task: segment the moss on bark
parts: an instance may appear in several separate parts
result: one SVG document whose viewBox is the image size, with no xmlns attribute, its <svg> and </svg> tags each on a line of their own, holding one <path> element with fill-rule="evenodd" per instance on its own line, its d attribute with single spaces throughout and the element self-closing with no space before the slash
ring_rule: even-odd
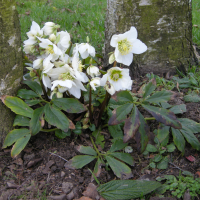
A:
<svg viewBox="0 0 200 200">
<path fill-rule="evenodd" d="M 22 56 L 21 45 L 20 27 L 18 15 L 16 8 L 15 0 L 0 0 L 0 97 L 4 95 L 16 95 L 17 90 L 19 89 L 21 80 L 22 80 L 23 74 Z M 15 115 L 0 101 L 0 111 L 1 115 L 0 120 L 0 147 L 5 137 L 12 128 L 13 121 Z"/>
</svg>

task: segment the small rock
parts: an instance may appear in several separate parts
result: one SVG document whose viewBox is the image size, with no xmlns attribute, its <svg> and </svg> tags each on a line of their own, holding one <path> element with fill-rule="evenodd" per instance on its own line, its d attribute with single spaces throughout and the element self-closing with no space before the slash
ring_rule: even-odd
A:
<svg viewBox="0 0 200 200">
<path fill-rule="evenodd" d="M 46 165 L 46 167 L 50 167 L 49 168 L 56 163 L 54 162 L 56 161 L 50 160 Z"/>
<path fill-rule="evenodd" d="M 89 197 L 93 199 L 99 199 L 100 198 L 96 188 L 98 187 L 92 183 L 89 183 L 88 187 L 86 189 L 83 193 L 84 196 Z"/>
<path fill-rule="evenodd" d="M 75 195 L 73 191 L 71 191 L 67 196 L 67 200 L 71 200 L 74 199 Z"/>
<path fill-rule="evenodd" d="M 52 166 L 51 168 L 51 172 L 53 172 L 57 170 L 57 167 L 56 166 Z"/>
<path fill-rule="evenodd" d="M 65 172 L 61 171 L 61 178 L 65 176 Z"/>
<path fill-rule="evenodd" d="M 73 187 L 73 183 L 69 182 L 63 182 L 62 185 L 62 189 L 65 194 L 67 194 L 71 191 Z"/>
</svg>

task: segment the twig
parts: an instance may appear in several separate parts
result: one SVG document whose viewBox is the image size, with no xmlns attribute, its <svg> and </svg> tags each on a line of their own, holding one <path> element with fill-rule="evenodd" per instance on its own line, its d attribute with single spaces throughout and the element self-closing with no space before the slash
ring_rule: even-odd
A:
<svg viewBox="0 0 200 200">
<path fill-rule="evenodd" d="M 172 165 L 173 165 L 173 166 L 182 171 L 185 171 L 183 170 L 174 164 L 170 162 L 168 163 Z"/>
<path fill-rule="evenodd" d="M 49 153 L 62 159 L 67 162 L 69 161 L 60 156 L 56 154 L 49 152 Z"/>
</svg>

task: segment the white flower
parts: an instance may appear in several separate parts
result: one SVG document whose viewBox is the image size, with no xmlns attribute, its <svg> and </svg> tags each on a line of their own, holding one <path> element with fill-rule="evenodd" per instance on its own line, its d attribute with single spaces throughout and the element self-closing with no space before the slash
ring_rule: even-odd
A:
<svg viewBox="0 0 200 200">
<path fill-rule="evenodd" d="M 109 58 L 109 64 L 111 64 L 115 61 L 115 57 L 114 53 L 112 53 Z"/>
<path fill-rule="evenodd" d="M 38 41 L 34 41 L 36 40 L 32 38 L 29 39 L 24 41 L 24 51 L 26 54 L 30 54 L 35 52 L 35 45 L 34 44 Z"/>
<path fill-rule="evenodd" d="M 33 62 L 33 68 L 36 69 L 42 69 L 43 65 L 44 56 L 40 56 L 35 60 Z"/>
<path fill-rule="evenodd" d="M 93 57 L 95 56 L 95 48 L 90 45 L 87 43 L 80 43 L 82 44 L 78 45 L 78 50 L 81 55 L 82 58 L 85 59 L 90 55 Z"/>
<path fill-rule="evenodd" d="M 56 40 L 56 35 L 55 34 L 51 34 L 49 37 L 49 40 L 54 43 Z"/>
<path fill-rule="evenodd" d="M 51 60 L 52 62 L 53 60 L 53 62 L 59 58 L 59 56 L 62 56 L 63 54 L 63 52 L 54 44 L 48 39 L 37 38 L 42 42 L 40 43 L 39 44 L 40 47 L 45 49 L 46 56 L 47 55 L 51 54 L 52 55 Z"/>
<path fill-rule="evenodd" d="M 69 47 L 70 45 L 70 36 L 68 32 L 66 31 L 62 31 L 58 33 L 57 32 L 57 37 L 60 37 L 60 39 L 57 45 L 58 45 L 58 49 L 59 48 L 63 51 L 65 52 Z"/>
<path fill-rule="evenodd" d="M 56 33 L 58 28 L 60 28 L 60 26 L 55 24 L 56 23 L 50 22 L 46 22 L 45 25 L 42 30 L 43 30 L 45 35 L 57 34 Z"/>
<path fill-rule="evenodd" d="M 54 64 L 50 62 L 52 57 L 50 54 L 48 57 L 43 60 L 43 73 L 47 73 L 49 71 L 53 68 Z"/>
<path fill-rule="evenodd" d="M 90 82 L 90 85 L 93 89 L 95 91 L 97 86 L 98 88 L 100 85 L 100 78 L 99 77 L 95 77 L 97 78 L 93 78 Z"/>
<path fill-rule="evenodd" d="M 36 36 L 40 37 L 43 36 L 43 30 L 40 29 L 40 27 L 36 22 L 32 21 L 32 24 L 29 32 L 27 32 L 27 37 L 28 35 L 29 39 L 34 39 L 37 43 L 37 39 Z"/>
<path fill-rule="evenodd" d="M 135 54 L 139 54 L 143 53 L 147 50 L 147 46 L 144 43 L 137 39 L 137 31 L 135 27 L 131 27 L 131 29 L 123 34 L 115 35 L 112 36 L 110 44 L 113 47 L 115 47 L 115 52 L 114 52 L 116 60 L 119 63 L 121 63 L 128 66 L 132 63 L 133 59 L 133 53 Z"/>
<path fill-rule="evenodd" d="M 108 83 L 110 82 L 108 80 L 105 85 L 104 86 L 104 87 L 109 94 L 112 95 L 116 92 L 115 89 L 112 84 Z"/>
<path fill-rule="evenodd" d="M 42 81 L 46 89 L 47 88 L 51 88 L 51 81 L 48 75 L 43 73 L 42 77 Z"/>
<path fill-rule="evenodd" d="M 99 76 L 102 74 L 99 72 L 99 68 L 95 66 L 92 66 L 92 65 L 88 67 L 87 70 L 88 75 L 90 75 L 93 79 L 95 76 Z"/>
<path fill-rule="evenodd" d="M 113 85 L 115 91 L 124 90 L 129 89 L 127 90 L 131 90 L 132 82 L 132 81 L 129 75 L 129 69 L 122 69 L 118 67 L 113 67 L 107 71 L 107 75 L 106 73 L 102 78 L 100 82 L 101 86 L 105 86 L 107 84 L 111 89 Z M 108 80 L 109 84 L 107 82 Z"/>
</svg>

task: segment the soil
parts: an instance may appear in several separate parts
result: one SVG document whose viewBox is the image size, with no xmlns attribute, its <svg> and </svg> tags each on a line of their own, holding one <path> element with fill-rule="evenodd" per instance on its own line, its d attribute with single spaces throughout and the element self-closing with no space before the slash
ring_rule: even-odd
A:
<svg viewBox="0 0 200 200">
<path fill-rule="evenodd" d="M 81 169 L 75 169 L 69 168 L 68 161 L 80 152 L 75 149 L 79 144 L 92 146 L 89 137 L 89 132 L 84 133 L 80 136 L 74 135 L 61 140 L 54 136 L 54 133 L 45 133 L 41 132 L 33 137 L 24 150 L 14 159 L 10 156 L 11 148 L 0 150 L 0 200 L 15 199 L 40 199 L 42 200 L 49 199 L 65 200 L 78 199 L 84 196 L 88 196 L 92 199 L 102 199 L 99 195 L 93 196 L 90 194 L 83 193 L 91 183 L 97 184 L 93 178 L 89 169 L 93 170 L 95 162 L 92 162 Z M 133 175 L 132 179 L 149 180 L 155 180 L 156 176 L 169 174 L 178 175 L 180 169 L 189 171 L 193 174 L 200 175 L 200 154 L 196 150 L 192 149 L 190 145 L 186 145 L 185 154 L 183 157 L 178 150 L 170 154 L 171 160 L 169 166 L 166 170 L 161 170 L 148 168 L 149 160 L 152 155 L 150 154 L 148 158 L 137 152 L 137 143 L 133 139 L 128 143 L 133 149 L 132 155 L 134 159 L 135 164 L 131 167 Z M 186 103 L 187 111 L 180 117 L 189 118 L 197 122 L 200 122 L 200 103 Z M 117 179 L 111 170 L 106 172 L 105 166 L 102 166 L 100 175 L 98 179 L 102 184 L 112 180 Z M 105 149 L 109 148 L 111 144 L 111 137 L 109 134 L 107 129 L 104 130 L 106 142 Z M 183 98 L 179 96 L 169 103 L 175 105 L 184 103 Z M 148 121 L 151 131 L 158 126 L 158 123 L 154 123 L 153 121 Z M 140 87 L 136 84 L 133 88 L 133 92 L 138 91 Z M 188 156 L 193 156 L 196 160 L 192 162 L 187 159 Z M 153 200 L 161 199 L 158 197 L 147 197 Z M 166 199 L 177 199 L 169 195 Z M 150 115 L 144 112 L 145 118 Z M 143 81 L 138 79 L 135 83 Z M 196 134 L 197 139 L 200 135 Z"/>
</svg>

